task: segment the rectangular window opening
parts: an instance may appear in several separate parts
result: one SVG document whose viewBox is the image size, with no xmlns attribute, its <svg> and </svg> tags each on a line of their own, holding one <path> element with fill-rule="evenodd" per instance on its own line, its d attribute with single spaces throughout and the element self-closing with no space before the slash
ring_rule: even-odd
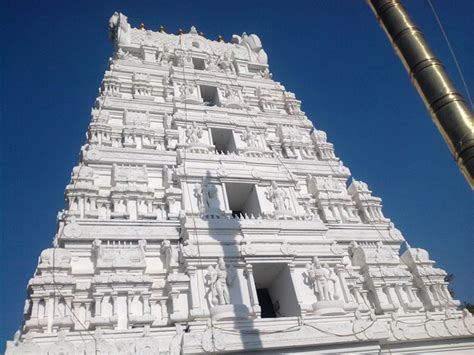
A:
<svg viewBox="0 0 474 355">
<path fill-rule="evenodd" d="M 236 147 L 233 135 L 233 131 L 229 129 L 212 128 L 211 131 L 213 143 L 215 147 L 217 153 L 222 154 L 236 153 Z"/>
<path fill-rule="evenodd" d="M 193 57 L 192 59 L 194 67 L 194 69 L 200 70 L 204 70 L 205 68 L 205 63 L 204 59 L 200 58 L 195 58 Z"/>
<path fill-rule="evenodd" d="M 204 105 L 209 106 L 217 106 L 219 103 L 217 89 L 216 87 L 204 85 L 200 85 L 201 97 L 203 99 Z"/>
<path fill-rule="evenodd" d="M 252 184 L 234 183 L 226 183 L 226 187 L 227 195 L 229 203 L 229 207 L 232 212 L 233 217 L 241 217 L 244 215 L 257 217 L 261 214 L 260 205 L 258 200 L 258 196 L 255 187 L 256 186 Z"/>
</svg>

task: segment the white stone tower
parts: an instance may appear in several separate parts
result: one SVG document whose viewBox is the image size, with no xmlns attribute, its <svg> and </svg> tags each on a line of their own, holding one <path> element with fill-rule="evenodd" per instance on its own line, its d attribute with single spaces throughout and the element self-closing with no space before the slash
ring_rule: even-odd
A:
<svg viewBox="0 0 474 355">
<path fill-rule="evenodd" d="M 123 14 L 115 13 L 108 22 L 115 50 L 92 112 L 87 142 L 81 149 L 81 163 L 74 168 L 65 192 L 66 208 L 58 214 L 58 227 L 53 247 L 42 251 L 35 274 L 29 282 L 23 324 L 7 347 L 7 354 L 158 354 L 248 352 L 276 353 L 355 352 L 469 352 L 474 350 L 474 321 L 468 312 L 458 310 L 459 302 L 451 298 L 443 269 L 436 268 L 425 250 L 408 247 L 402 255 L 398 254 L 405 238 L 381 212 L 381 199 L 373 196 L 366 183 L 352 179 L 347 187 L 350 172 L 336 155 L 324 132 L 315 129 L 292 92 L 272 79 L 259 36 L 253 35 L 232 36 L 232 43 L 208 40 L 193 27 L 188 33 L 172 34 L 132 28 Z"/>
</svg>

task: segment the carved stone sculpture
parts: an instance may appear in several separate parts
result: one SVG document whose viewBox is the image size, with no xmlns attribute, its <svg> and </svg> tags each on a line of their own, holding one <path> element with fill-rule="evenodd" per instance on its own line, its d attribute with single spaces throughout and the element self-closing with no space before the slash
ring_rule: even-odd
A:
<svg viewBox="0 0 474 355">
<path fill-rule="evenodd" d="M 232 282 L 233 280 L 229 277 L 226 269 L 226 265 L 223 258 L 219 258 L 217 265 L 214 268 L 212 265 L 208 267 L 208 278 L 212 296 L 212 305 L 225 305 L 230 303 L 230 299 L 228 287 Z"/>
<path fill-rule="evenodd" d="M 266 194 L 267 198 L 273 203 L 274 209 L 278 212 L 291 211 L 288 194 L 282 188 L 278 187 L 278 184 L 274 181 L 272 181 L 271 186 L 267 188 Z"/>
<path fill-rule="evenodd" d="M 339 298 L 339 296 L 336 292 L 336 286 L 337 278 L 333 271 L 329 268 L 327 264 L 321 265 L 318 257 L 313 257 L 313 264 L 307 264 L 306 266 L 308 273 L 310 282 L 317 296 L 319 301 L 325 301 L 334 300 Z"/>
<path fill-rule="evenodd" d="M 246 128 L 245 132 L 241 135 L 243 141 L 246 142 L 248 148 L 258 148 L 258 144 L 257 137 L 256 133 L 251 130 L 250 127 L 246 127 Z"/>
<path fill-rule="evenodd" d="M 202 132 L 202 128 L 197 126 L 196 122 L 193 122 L 192 125 L 188 126 L 186 129 L 186 139 L 187 143 L 198 143 L 202 137 L 203 133 Z"/>
<path fill-rule="evenodd" d="M 234 69 L 232 61 L 230 57 L 229 53 L 226 52 L 218 59 L 217 64 L 224 72 L 230 74 L 234 73 L 235 70 Z"/>
</svg>

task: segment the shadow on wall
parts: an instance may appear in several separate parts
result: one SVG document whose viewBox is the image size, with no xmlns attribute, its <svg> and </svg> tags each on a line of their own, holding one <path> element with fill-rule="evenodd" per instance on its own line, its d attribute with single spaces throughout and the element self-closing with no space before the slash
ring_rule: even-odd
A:
<svg viewBox="0 0 474 355">
<path fill-rule="evenodd" d="M 204 333 L 202 343 L 205 351 L 214 352 L 224 351 L 226 342 L 240 342 L 245 350 L 249 343 L 253 349 L 262 347 L 259 330 L 255 328 L 253 319 L 260 316 L 260 310 L 255 283 L 251 264 L 247 264 L 242 256 L 240 247 L 243 237 L 240 218 L 244 218 L 244 214 L 250 208 L 257 212 L 258 204 L 258 199 L 252 200 L 246 205 L 245 196 L 252 196 L 252 185 L 242 185 L 243 190 L 239 192 L 236 186 L 231 186 L 230 191 L 226 191 L 226 185 L 221 178 L 213 177 L 208 169 L 205 177 L 193 186 L 187 185 L 189 197 L 187 203 L 192 203 L 192 196 L 198 204 L 199 213 L 194 212 L 194 217 L 187 216 L 185 228 L 188 242 L 197 246 L 197 255 L 193 258 L 186 258 L 186 265 L 194 264 L 199 271 L 197 277 L 203 281 L 197 286 L 200 290 L 198 297 L 205 299 L 205 304 L 199 305 L 194 301 L 191 309 L 196 306 L 205 307 L 209 310 L 211 321 L 208 328 Z M 220 330 L 221 326 L 227 329 L 225 335 Z"/>
</svg>

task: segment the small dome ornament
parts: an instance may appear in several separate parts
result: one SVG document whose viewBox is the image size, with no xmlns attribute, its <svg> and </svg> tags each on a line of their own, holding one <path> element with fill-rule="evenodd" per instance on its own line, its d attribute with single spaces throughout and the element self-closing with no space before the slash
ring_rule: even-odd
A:
<svg viewBox="0 0 474 355">
<path fill-rule="evenodd" d="M 221 35 L 220 34 L 217 38 L 217 42 L 224 42 L 224 37 Z"/>
<path fill-rule="evenodd" d="M 181 27 L 178 31 L 178 35 L 180 35 L 184 34 L 183 28 L 182 30 Z"/>
<path fill-rule="evenodd" d="M 199 32 L 199 36 L 206 38 L 205 37 L 205 36 L 204 32 L 200 31 L 202 32 Z"/>
<path fill-rule="evenodd" d="M 146 30 L 145 25 L 143 22 L 141 22 L 139 28 L 141 30 Z"/>
<path fill-rule="evenodd" d="M 162 25 L 160 25 L 159 30 L 160 33 L 167 33 L 166 28 Z"/>
</svg>

